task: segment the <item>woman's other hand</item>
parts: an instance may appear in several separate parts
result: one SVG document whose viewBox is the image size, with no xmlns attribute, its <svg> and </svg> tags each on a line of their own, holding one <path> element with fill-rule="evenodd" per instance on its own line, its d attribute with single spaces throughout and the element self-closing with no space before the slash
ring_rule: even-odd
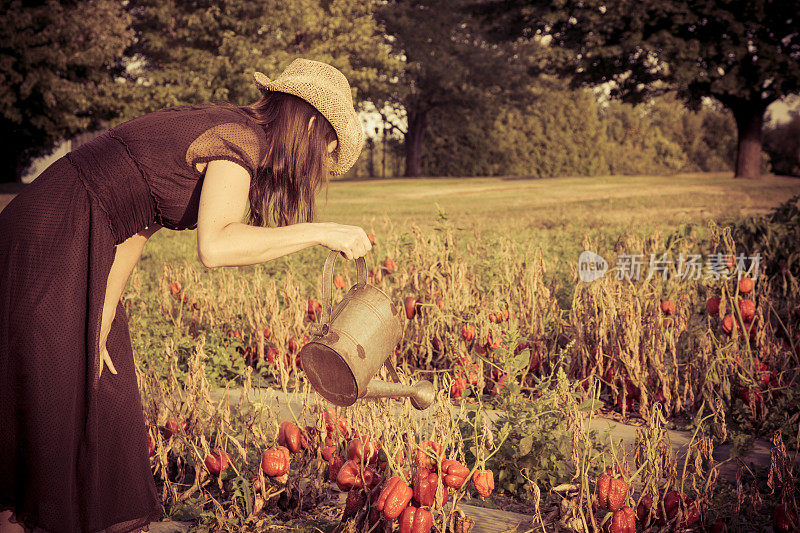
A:
<svg viewBox="0 0 800 533">
<path fill-rule="evenodd" d="M 371 250 L 372 245 L 366 233 L 361 227 L 346 225 L 335 223 L 316 223 L 321 231 L 320 244 L 332 250 L 339 251 L 346 259 L 351 260 L 362 257 Z"/>
<path fill-rule="evenodd" d="M 107 349 L 105 345 L 100 345 L 101 363 L 101 368 L 99 376 L 102 376 L 103 369 L 104 365 L 109 367 L 109 371 L 113 374 L 118 374 L 114 366 Z"/>
</svg>

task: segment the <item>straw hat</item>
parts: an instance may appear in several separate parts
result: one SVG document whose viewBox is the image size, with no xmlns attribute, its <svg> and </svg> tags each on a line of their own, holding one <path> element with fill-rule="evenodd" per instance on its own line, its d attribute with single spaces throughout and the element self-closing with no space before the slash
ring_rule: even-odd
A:
<svg viewBox="0 0 800 533">
<path fill-rule="evenodd" d="M 325 63 L 301 58 L 297 58 L 274 81 L 258 71 L 254 73 L 255 84 L 263 91 L 274 91 L 292 94 L 305 100 L 315 107 L 332 125 L 338 138 L 338 160 L 332 172 L 336 175 L 342 175 L 350 169 L 360 155 L 365 139 L 365 133 L 354 108 L 350 85 L 344 75 L 334 67 Z"/>
</svg>

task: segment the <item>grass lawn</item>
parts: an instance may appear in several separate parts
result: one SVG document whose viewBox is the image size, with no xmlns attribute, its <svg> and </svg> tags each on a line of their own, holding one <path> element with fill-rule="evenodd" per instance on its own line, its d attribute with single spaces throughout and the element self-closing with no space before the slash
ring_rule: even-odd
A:
<svg viewBox="0 0 800 533">
<path fill-rule="evenodd" d="M 512 178 L 438 178 L 378 180 L 335 182 L 331 185 L 327 205 L 321 200 L 320 219 L 352 224 L 368 224 L 387 218 L 395 225 L 415 223 L 423 227 L 432 226 L 437 203 L 447 212 L 450 219 L 464 229 L 476 228 L 506 232 L 518 241 L 551 241 L 551 232 L 581 234 L 586 231 L 615 232 L 635 226 L 646 230 L 675 227 L 684 222 L 700 223 L 709 218 L 734 217 L 764 212 L 800 191 L 800 179 L 770 176 L 757 180 L 732 179 L 730 172 L 665 176 L 617 176 L 538 179 Z"/>
</svg>

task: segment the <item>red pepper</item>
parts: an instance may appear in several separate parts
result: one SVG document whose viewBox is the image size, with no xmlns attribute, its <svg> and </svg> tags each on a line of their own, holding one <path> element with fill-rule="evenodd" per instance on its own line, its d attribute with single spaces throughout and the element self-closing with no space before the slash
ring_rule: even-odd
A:
<svg viewBox="0 0 800 533">
<path fill-rule="evenodd" d="M 688 527 L 692 525 L 700 520 L 700 513 L 696 503 L 695 503 L 693 499 L 688 497 L 689 496 L 684 495 L 683 499 L 686 506 L 686 514 L 684 518 L 681 522 L 681 527 Z"/>
<path fill-rule="evenodd" d="M 501 341 L 497 340 L 493 340 L 491 330 L 487 334 L 487 340 L 483 347 L 487 350 L 495 350 L 500 347 Z M 502 333 L 501 338 L 502 340 Z"/>
<path fill-rule="evenodd" d="M 598 480 L 597 485 L 597 491 L 598 505 L 607 508 L 612 511 L 617 511 L 624 505 L 628 490 L 628 484 L 621 478 L 612 477 L 612 468 L 607 468 L 606 473 L 602 474 Z"/>
<path fill-rule="evenodd" d="M 679 521 L 680 527 L 687 527 L 697 522 L 700 517 L 699 510 L 693 499 L 688 496 L 675 491 L 670 491 L 664 496 L 663 503 L 663 509 L 659 507 L 660 514 L 657 523 L 663 525 L 674 518 L 677 514 L 682 500 L 686 509 L 686 513 Z"/>
<path fill-rule="evenodd" d="M 363 487 L 365 481 L 368 488 L 373 487 L 379 475 L 370 467 L 366 467 L 363 472 L 363 481 L 361 473 L 360 465 L 353 460 L 349 460 L 343 464 L 337 475 L 336 480 L 338 487 L 343 491 L 348 491 L 352 489 L 359 489 Z"/>
<path fill-rule="evenodd" d="M 530 353 L 528 368 L 528 372 L 537 373 L 541 370 L 541 356 L 539 352 L 535 350 L 531 350 Z"/>
<path fill-rule="evenodd" d="M 403 466 L 404 460 L 404 454 L 403 450 L 398 450 L 394 458 L 396 465 L 397 469 Z"/>
<path fill-rule="evenodd" d="M 648 493 L 641 498 L 636 510 L 637 519 L 641 522 L 644 527 L 648 526 L 651 518 L 650 513 L 652 506 L 652 498 Z"/>
<path fill-rule="evenodd" d="M 386 518 L 390 520 L 397 518 L 410 502 L 414 491 L 397 476 L 393 476 L 389 481 L 381 493 L 377 501 L 377 509 L 383 512 Z"/>
<path fill-rule="evenodd" d="M 501 372 L 493 381 L 489 392 L 491 395 L 496 396 L 500 395 L 503 389 L 507 386 L 508 378 L 507 374 Z"/>
<path fill-rule="evenodd" d="M 353 490 L 348 493 L 345 504 L 341 521 L 343 523 L 355 517 L 363 507 L 367 500 L 367 496 L 363 491 L 357 490 Z"/>
<path fill-rule="evenodd" d="M 333 456 L 329 462 L 328 475 L 328 481 L 336 481 L 338 476 L 339 471 L 345 462 L 344 458 L 340 456 Z"/>
<path fill-rule="evenodd" d="M 634 399 L 635 400 L 640 400 L 641 396 L 641 392 L 639 388 L 633 382 L 627 375 L 625 378 L 625 382 L 626 396 Z"/>
<path fill-rule="evenodd" d="M 165 438 L 168 439 L 177 434 L 188 430 L 188 422 L 184 420 L 180 419 L 170 418 L 166 423 L 164 429 Z"/>
<path fill-rule="evenodd" d="M 608 533 L 636 533 L 636 515 L 633 509 L 629 507 L 625 507 L 614 512 L 608 529 Z"/>
<path fill-rule="evenodd" d="M 419 468 L 413 477 L 413 486 L 414 484 L 413 496 L 415 501 L 422 505 L 429 506 L 434 506 L 439 475 L 424 468 Z M 443 495 L 442 506 L 447 500 L 447 489 L 443 487 Z"/>
<path fill-rule="evenodd" d="M 450 395 L 454 398 L 461 398 L 463 395 L 466 388 L 467 382 L 466 378 L 460 377 L 454 379 L 451 384 Z"/>
<path fill-rule="evenodd" d="M 598 505 L 601 507 L 607 507 L 608 493 L 612 477 L 610 473 L 610 469 L 607 469 L 598 479 L 596 487 L 596 493 Z"/>
<path fill-rule="evenodd" d="M 262 456 L 261 467 L 265 474 L 272 477 L 278 477 L 288 473 L 291 458 L 289 450 L 282 446 L 265 450 Z"/>
<path fill-rule="evenodd" d="M 678 511 L 680 500 L 680 494 L 676 491 L 670 491 L 664 496 L 661 507 L 659 505 L 659 512 L 658 525 L 664 525 L 668 521 L 674 518 Z"/>
<path fill-rule="evenodd" d="M 717 296 L 713 296 L 707 300 L 706 305 L 707 312 L 711 315 L 716 316 L 719 314 L 719 310 L 721 298 Z"/>
<path fill-rule="evenodd" d="M 322 311 L 322 304 L 315 300 L 309 298 L 307 307 L 308 317 L 309 321 L 316 321 L 318 316 Z"/>
<path fill-rule="evenodd" d="M 377 500 L 380 493 L 380 486 L 383 482 L 384 478 L 383 476 L 371 467 L 367 467 L 365 473 L 365 478 L 367 485 L 367 490 L 371 491 L 370 500 Z M 368 477 L 367 473 L 371 474 Z"/>
<path fill-rule="evenodd" d="M 346 419 L 338 414 L 333 409 L 329 408 L 323 414 L 325 425 L 328 436 L 334 436 L 337 432 L 340 438 L 348 439 L 349 437 Z"/>
<path fill-rule="evenodd" d="M 473 385 L 477 385 L 480 379 L 479 374 L 479 367 L 476 363 L 467 368 L 468 372 L 468 379 L 469 383 Z"/>
<path fill-rule="evenodd" d="M 469 341 L 475 339 L 475 327 L 471 325 L 465 324 L 462 327 L 462 336 L 465 340 Z"/>
<path fill-rule="evenodd" d="M 344 463 L 340 469 L 336 478 L 337 486 L 343 491 L 348 491 L 354 488 L 360 488 L 364 485 L 360 477 L 360 469 L 358 464 L 351 460 Z"/>
<path fill-rule="evenodd" d="M 531 347 L 531 343 L 527 341 L 525 341 L 523 342 L 518 343 L 517 347 L 515 348 L 514 355 L 517 355 L 522 351 Z"/>
<path fill-rule="evenodd" d="M 417 508 L 409 505 L 402 513 L 400 521 L 400 533 L 429 533 L 433 526 L 433 517 L 429 510 L 421 508 Z"/>
<path fill-rule="evenodd" d="M 773 512 L 773 526 L 776 532 L 785 533 L 791 531 L 793 526 L 797 532 L 800 527 L 800 523 L 796 514 L 790 510 L 787 510 L 784 504 L 775 505 Z"/>
<path fill-rule="evenodd" d="M 364 462 L 373 464 L 377 462 L 380 451 L 380 445 L 378 441 L 365 436 L 360 438 L 355 438 L 349 442 L 347 452 L 348 458 L 360 464 L 360 463 Z"/>
<path fill-rule="evenodd" d="M 450 459 L 446 459 L 442 461 L 442 473 L 445 475 L 443 481 L 446 486 L 457 489 L 461 488 L 467 480 L 470 473 L 470 469 L 466 467 L 458 461 Z"/>
<path fill-rule="evenodd" d="M 290 452 L 297 453 L 302 449 L 308 446 L 307 441 L 305 437 L 298 426 L 289 421 L 286 421 L 281 424 L 279 431 L 278 440 L 279 445 L 284 446 L 289 449 Z"/>
<path fill-rule="evenodd" d="M 326 462 L 330 463 L 333 457 L 336 452 L 337 448 L 333 443 L 329 436 L 325 441 L 325 446 L 321 450 L 321 454 L 323 458 L 324 458 Z"/>
<path fill-rule="evenodd" d="M 472 480 L 475 487 L 481 496 L 485 498 L 489 496 L 494 488 L 493 470 L 478 470 L 472 475 Z"/>
<path fill-rule="evenodd" d="M 421 442 L 417 447 L 416 458 L 415 462 L 417 467 L 429 470 L 436 470 L 437 466 L 437 462 L 433 461 L 426 452 L 426 448 L 431 448 L 436 456 L 441 453 L 441 445 L 435 442 L 428 440 Z"/>
<path fill-rule="evenodd" d="M 204 463 L 211 474 L 215 476 L 219 476 L 221 472 L 228 468 L 230 459 L 227 453 L 222 449 L 217 449 L 205 458 Z"/>
</svg>

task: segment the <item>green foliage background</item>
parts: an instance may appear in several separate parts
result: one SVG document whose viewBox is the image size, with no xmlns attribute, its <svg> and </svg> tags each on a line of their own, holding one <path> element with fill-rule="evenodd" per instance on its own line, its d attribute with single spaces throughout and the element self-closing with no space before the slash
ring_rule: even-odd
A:
<svg viewBox="0 0 800 533">
<path fill-rule="evenodd" d="M 632 105 L 615 100 L 601 104 L 589 90 L 549 89 L 537 89 L 534 102 L 523 106 L 509 105 L 497 108 L 450 111 L 434 110 L 423 156 L 423 173 L 430 176 L 441 175 L 515 175 L 541 177 L 576 175 L 589 176 L 615 174 L 669 174 L 678 172 L 727 171 L 733 168 L 736 145 L 736 128 L 730 112 L 716 107 L 704 107 L 695 113 L 671 96 L 660 97 L 647 104 Z"/>
<path fill-rule="evenodd" d="M 557 78 L 542 73 L 544 64 L 557 63 L 561 52 L 532 42 L 484 46 L 481 28 L 462 10 L 470 1 L 348 0 L 226 0 L 222 2 L 161 2 L 157 0 L 132 0 L 122 3 L 110 0 L 15 2 L 6 5 L 0 39 L 0 122 L 10 134 L 1 151 L 9 162 L 0 173 L 0 181 L 14 181 L 24 173 L 33 157 L 46 154 L 62 139 L 115 124 L 162 107 L 222 99 L 245 105 L 257 97 L 251 74 L 257 69 L 274 78 L 297 56 L 333 63 L 349 78 L 358 108 L 391 106 L 410 123 L 404 135 L 363 154 L 348 176 L 401 175 L 410 160 L 416 165 L 421 146 L 421 174 L 431 176 L 517 175 L 538 177 L 655 174 L 700 171 L 729 171 L 735 167 L 736 127 L 730 104 L 708 99 L 696 111 L 685 107 L 686 94 L 674 91 L 636 104 L 596 97 L 589 89 L 576 89 L 564 75 Z M 772 159 L 776 173 L 800 174 L 800 114 L 789 123 L 765 130 L 764 170 Z M 788 67 L 780 95 L 794 88 L 794 71 Z"/>
<path fill-rule="evenodd" d="M 776 173 L 796 176 L 800 176 L 800 111 L 795 110 L 790 112 L 790 120 L 765 130 L 764 143 L 765 150 L 769 154 L 773 169 Z"/>
</svg>

